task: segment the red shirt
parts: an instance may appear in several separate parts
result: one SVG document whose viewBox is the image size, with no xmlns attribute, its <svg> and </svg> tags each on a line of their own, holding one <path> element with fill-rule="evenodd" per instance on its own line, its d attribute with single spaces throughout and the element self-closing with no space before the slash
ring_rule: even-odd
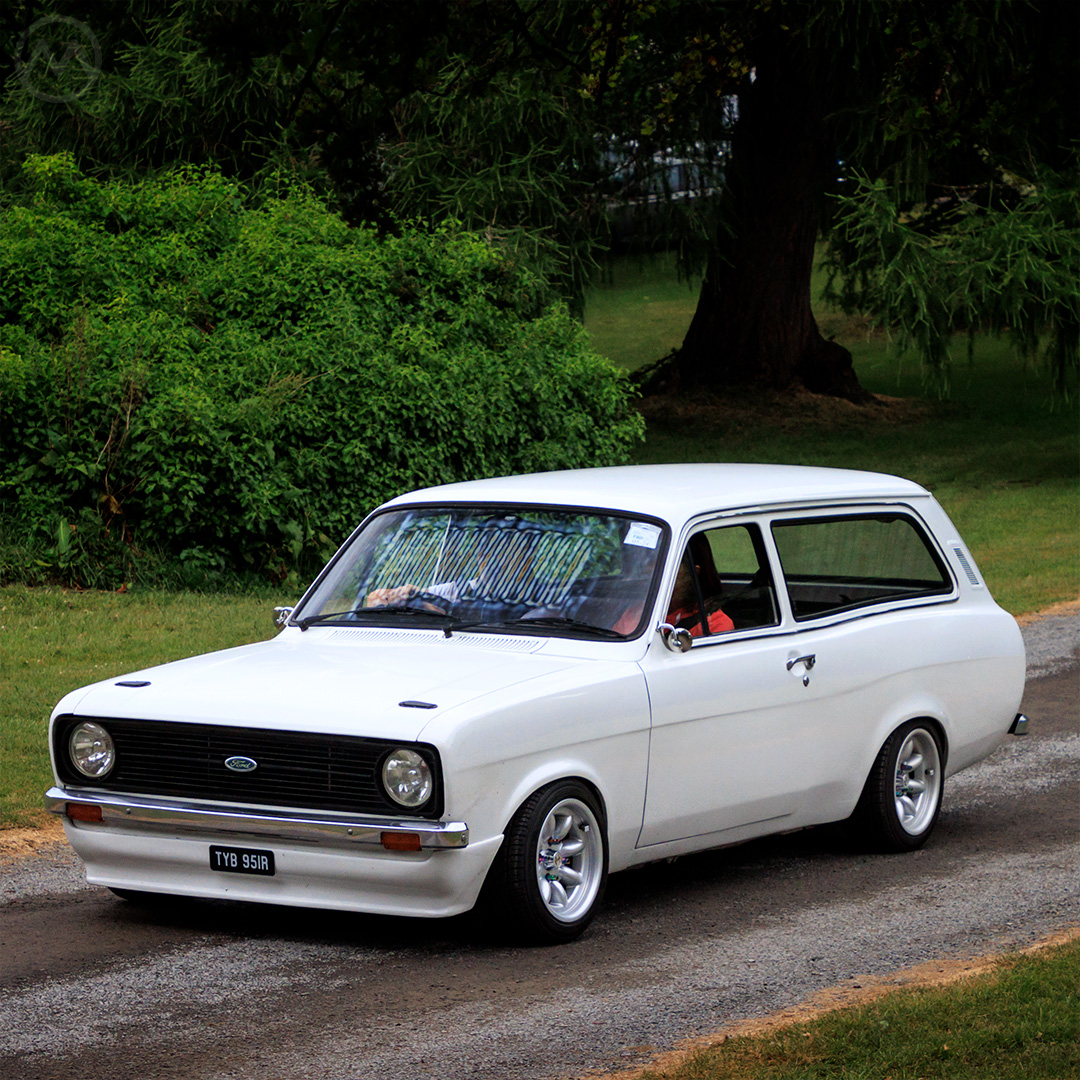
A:
<svg viewBox="0 0 1080 1080">
<path fill-rule="evenodd" d="M 629 608 L 614 625 L 613 630 L 618 633 L 629 634 L 636 626 L 641 616 L 641 608 Z M 732 620 L 721 611 L 717 609 L 708 619 L 709 632 L 713 634 L 727 632 L 735 629 Z M 678 610 L 668 612 L 667 621 L 674 625 L 683 619 L 691 617 L 695 613 Z M 692 626 L 688 628 L 692 637 L 698 637 L 702 635 L 700 619 L 696 620 Z"/>
<path fill-rule="evenodd" d="M 667 612 L 667 622 L 676 625 L 686 619 L 695 618 L 693 624 L 687 627 L 692 637 L 702 637 L 702 627 L 699 613 L 695 610 L 684 610 L 678 609 Z M 733 621 L 719 608 L 708 617 L 708 627 L 711 634 L 727 632 L 734 629 Z"/>
</svg>

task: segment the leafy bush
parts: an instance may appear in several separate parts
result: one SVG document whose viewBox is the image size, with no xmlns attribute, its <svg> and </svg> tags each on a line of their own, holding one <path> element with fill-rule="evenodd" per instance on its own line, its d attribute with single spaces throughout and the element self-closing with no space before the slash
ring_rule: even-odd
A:
<svg viewBox="0 0 1080 1080">
<path fill-rule="evenodd" d="M 472 477 L 622 462 L 643 428 L 625 379 L 590 349 L 583 331 L 562 306 L 542 307 L 540 284 L 528 269 L 482 236 L 447 227 L 402 226 L 393 237 L 347 225 L 307 191 L 292 189 L 257 204 L 241 187 L 212 172 L 187 169 L 136 184 L 100 183 L 81 177 L 70 158 L 60 155 L 26 162 L 35 182 L 32 202 L 3 212 L 0 252 L 0 488 L 3 496 L 4 578 L 28 580 L 48 576 L 99 586 L 178 570 L 183 585 L 232 574 L 307 575 L 316 569 L 365 512 L 400 490 Z"/>
</svg>

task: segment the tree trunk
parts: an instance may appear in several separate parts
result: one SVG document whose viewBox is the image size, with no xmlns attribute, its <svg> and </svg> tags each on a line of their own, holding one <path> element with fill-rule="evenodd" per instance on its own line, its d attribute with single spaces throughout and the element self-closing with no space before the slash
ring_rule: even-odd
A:
<svg viewBox="0 0 1080 1080">
<path fill-rule="evenodd" d="M 810 305 L 810 279 L 820 222 L 820 199 L 836 163 L 820 93 L 802 63 L 805 52 L 781 31 L 763 42 L 754 76 L 739 97 L 739 117 L 735 128 L 717 242 L 711 253 L 696 312 L 676 361 L 680 387 L 687 389 L 756 384 L 783 391 L 797 386 L 858 401 L 871 398 L 857 382 L 849 351 L 821 336 Z"/>
</svg>

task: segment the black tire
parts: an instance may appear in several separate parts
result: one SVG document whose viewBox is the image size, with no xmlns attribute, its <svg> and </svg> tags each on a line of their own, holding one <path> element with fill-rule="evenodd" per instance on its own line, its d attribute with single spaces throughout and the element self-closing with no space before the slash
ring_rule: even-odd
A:
<svg viewBox="0 0 1080 1080">
<path fill-rule="evenodd" d="M 535 944 L 567 943 L 581 935 L 595 916 L 606 885 L 608 862 L 606 822 L 597 798 L 589 788 L 580 782 L 564 779 L 539 790 L 524 803 L 511 820 L 485 886 L 485 913 L 496 918 L 501 930 L 517 941 Z"/>
<path fill-rule="evenodd" d="M 926 721 L 914 720 L 901 725 L 885 742 L 868 777 L 852 820 L 866 841 L 876 850 L 891 852 L 914 851 L 925 844 L 934 828 L 940 811 L 944 788 L 944 770 L 945 758 L 940 735 L 934 725 Z"/>
</svg>

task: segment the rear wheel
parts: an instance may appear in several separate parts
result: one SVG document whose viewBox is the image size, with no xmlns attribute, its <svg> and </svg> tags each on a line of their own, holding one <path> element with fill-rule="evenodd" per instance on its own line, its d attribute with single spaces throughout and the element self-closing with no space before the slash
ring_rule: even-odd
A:
<svg viewBox="0 0 1080 1080">
<path fill-rule="evenodd" d="M 925 844 L 936 823 L 940 810 L 944 783 L 943 756 L 940 738 L 933 726 L 923 721 L 909 721 L 894 732 L 883 746 L 868 778 L 855 813 L 855 819 L 874 846 L 881 850 L 896 852 L 915 850 Z"/>
<path fill-rule="evenodd" d="M 506 831 L 504 843 L 488 879 L 489 909 L 499 914 L 502 923 L 517 939 L 542 943 L 563 943 L 574 939 L 584 931 L 594 917 L 606 884 L 608 857 L 603 813 L 594 794 L 582 783 L 566 780 L 548 786 L 533 794 L 516 813 Z"/>
</svg>

